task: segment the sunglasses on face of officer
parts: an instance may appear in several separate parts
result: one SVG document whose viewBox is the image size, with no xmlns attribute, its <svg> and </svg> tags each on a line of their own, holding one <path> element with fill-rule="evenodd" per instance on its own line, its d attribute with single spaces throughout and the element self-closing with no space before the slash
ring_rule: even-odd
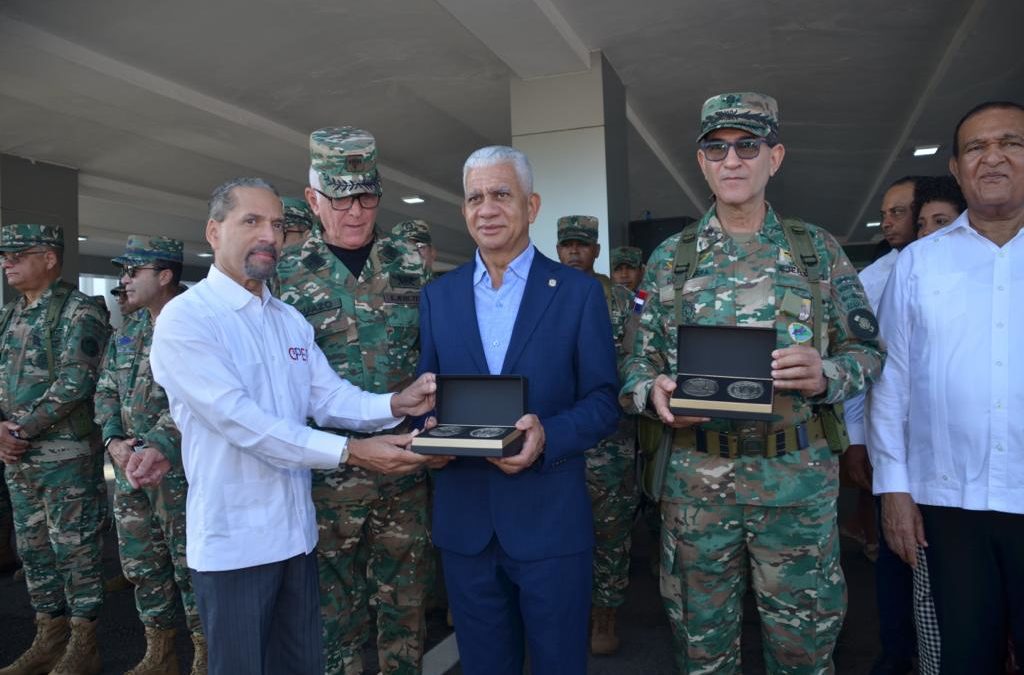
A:
<svg viewBox="0 0 1024 675">
<path fill-rule="evenodd" d="M 367 209 L 376 208 L 380 202 L 381 196 L 374 193 L 361 193 L 357 195 L 350 195 L 342 197 L 330 197 L 318 189 L 314 188 L 315 193 L 316 192 L 330 203 L 332 210 L 337 211 L 349 211 L 357 199 L 362 209 Z"/>
<path fill-rule="evenodd" d="M 760 137 L 752 137 L 748 138 L 742 138 L 732 142 L 721 140 L 700 141 L 699 146 L 707 160 L 716 162 L 725 160 L 731 148 L 735 149 L 737 157 L 744 160 L 754 159 L 759 156 L 762 145 L 770 145 L 767 139 Z"/>
<path fill-rule="evenodd" d="M 139 270 L 152 270 L 159 271 L 165 268 L 155 266 L 133 265 L 124 265 L 122 268 L 123 276 L 127 276 L 129 278 L 134 278 Z"/>
<path fill-rule="evenodd" d="M 12 265 L 18 264 L 25 256 L 42 254 L 46 253 L 46 250 L 25 250 L 27 251 L 9 252 L 0 252 L 0 263 L 8 263 Z"/>
</svg>

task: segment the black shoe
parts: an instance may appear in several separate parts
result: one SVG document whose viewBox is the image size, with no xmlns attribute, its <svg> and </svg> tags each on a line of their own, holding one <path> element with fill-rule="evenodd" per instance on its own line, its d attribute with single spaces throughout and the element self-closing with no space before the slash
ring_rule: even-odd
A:
<svg viewBox="0 0 1024 675">
<path fill-rule="evenodd" d="M 913 665 L 911 660 L 888 656 L 883 654 L 874 663 L 870 671 L 870 675 L 907 675 L 913 672 Z"/>
</svg>

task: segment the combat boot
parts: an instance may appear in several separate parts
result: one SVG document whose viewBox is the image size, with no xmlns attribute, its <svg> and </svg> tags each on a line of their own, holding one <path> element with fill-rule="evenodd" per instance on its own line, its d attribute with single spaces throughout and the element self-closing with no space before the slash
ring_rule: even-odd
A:
<svg viewBox="0 0 1024 675">
<path fill-rule="evenodd" d="M 146 651 L 142 660 L 133 668 L 125 673 L 125 675 L 179 675 L 179 662 L 174 648 L 175 629 L 162 630 L 154 627 L 145 627 Z"/>
<path fill-rule="evenodd" d="M 190 675 L 207 675 L 208 671 L 207 645 L 204 636 L 199 633 L 192 633 L 192 640 L 194 647 L 194 652 Z"/>
<path fill-rule="evenodd" d="M 63 655 L 49 675 L 98 675 L 101 671 L 101 661 L 96 640 L 97 620 L 91 620 L 81 617 L 72 617 L 70 621 L 71 636 Z"/>
<path fill-rule="evenodd" d="M 44 675 L 49 672 L 59 660 L 63 654 L 68 641 L 68 620 L 66 616 L 52 617 L 48 614 L 38 613 L 35 618 L 36 632 L 33 642 L 26 651 L 8 666 L 0 669 L 0 675 Z"/>
<path fill-rule="evenodd" d="M 592 610 L 591 643 L 591 650 L 594 655 L 610 655 L 617 652 L 620 642 L 616 634 L 615 620 L 616 616 L 616 608 L 610 607 L 595 607 Z"/>
</svg>

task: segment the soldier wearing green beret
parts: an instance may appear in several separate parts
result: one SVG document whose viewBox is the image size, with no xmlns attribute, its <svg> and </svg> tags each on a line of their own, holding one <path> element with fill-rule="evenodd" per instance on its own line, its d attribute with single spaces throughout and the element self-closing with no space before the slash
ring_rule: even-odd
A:
<svg viewBox="0 0 1024 675">
<path fill-rule="evenodd" d="M 194 646 L 193 675 L 206 672 L 206 648 L 186 560 L 185 519 L 187 484 L 181 459 L 181 435 L 171 418 L 166 392 L 155 382 L 148 362 L 154 323 L 162 308 L 183 290 L 180 284 L 183 262 L 183 243 L 177 239 L 131 235 L 127 241 L 125 251 L 111 262 L 120 268 L 122 291 L 129 309 L 134 306 L 141 309 L 128 315 L 110 340 L 101 367 L 95 398 L 96 418 L 116 475 L 113 505 L 122 569 L 134 587 L 137 611 L 145 629 L 146 653 L 129 674 L 179 672 L 178 660 L 174 647 L 180 597 Z M 124 472 L 131 454 L 153 454 L 153 461 L 167 463 L 167 471 L 159 485 L 152 487 L 134 487 Z"/>
<path fill-rule="evenodd" d="M 631 355 L 623 368 L 622 404 L 631 412 L 656 414 L 666 427 L 665 480 L 660 494 L 662 511 L 661 590 L 676 640 L 678 667 L 684 673 L 739 673 L 742 599 L 750 578 L 762 621 L 765 661 L 769 673 L 833 673 L 832 655 L 845 613 L 845 585 L 840 564 L 836 514 L 838 455 L 846 446 L 832 406 L 861 391 L 879 375 L 884 358 L 875 319 L 854 269 L 834 238 L 821 228 L 779 215 L 765 199 L 766 184 L 781 166 L 785 150 L 779 139 L 777 101 L 760 93 L 735 93 L 711 97 L 703 106 L 696 158 L 716 200 L 701 219 L 659 245 L 651 255 L 640 289 L 647 294 Z M 770 422 L 677 416 L 668 409 L 677 361 L 678 324 L 708 326 L 757 326 L 775 329 L 776 347 L 769 359 L 775 393 Z"/>
<path fill-rule="evenodd" d="M 321 224 L 294 255 L 281 259 L 277 268 L 281 299 L 297 308 L 314 327 L 317 343 L 339 376 L 372 393 L 399 391 L 413 380 L 419 356 L 418 323 L 419 292 L 430 276 L 419 253 L 406 239 L 378 231 L 375 220 L 383 191 L 377 167 L 377 145 L 371 133 L 351 127 L 317 129 L 310 136 L 311 163 L 306 198 Z M 407 475 L 383 476 L 348 464 L 332 471 L 313 471 L 313 499 L 320 528 L 318 555 L 327 673 L 362 673 L 361 651 L 370 634 L 368 602 L 376 604 L 379 663 L 382 673 L 420 672 L 425 628 L 423 600 L 431 577 L 427 507 L 426 471 L 419 467 Z"/>
<path fill-rule="evenodd" d="M 639 499 L 635 474 L 636 416 L 623 414 L 620 418 L 618 431 L 586 454 L 587 482 L 594 516 L 595 546 L 593 562 L 592 611 L 590 646 L 594 655 L 614 654 L 620 646 L 616 630 L 616 610 L 624 601 L 629 579 L 629 557 L 632 525 Z M 609 310 L 615 343 L 620 366 L 625 355 L 627 324 L 632 318 L 633 293 L 623 286 L 612 282 L 607 276 L 594 271 L 594 263 L 600 252 L 597 217 L 584 215 L 569 215 L 557 220 L 557 252 L 561 262 L 594 277 L 601 283 Z"/>
<path fill-rule="evenodd" d="M 645 271 L 641 249 L 630 246 L 615 247 L 611 252 L 610 259 L 612 273 L 611 277 L 614 282 L 624 286 L 634 293 L 637 289 Z"/>
<path fill-rule="evenodd" d="M 16 661 L 0 671 L 5 675 L 30 672 L 99 673 L 101 666 L 95 637 L 96 621 L 102 601 L 100 528 L 106 507 L 102 446 L 93 420 L 92 402 L 99 364 L 110 330 L 97 303 L 60 278 L 64 247 L 63 229 L 54 225 L 14 224 L 0 227 L 0 258 L 8 283 L 21 294 L 0 311 L 0 453 L 12 501 L 17 544 L 23 563 L 31 603 L 36 613 L 36 636 L 31 646 Z"/>
</svg>

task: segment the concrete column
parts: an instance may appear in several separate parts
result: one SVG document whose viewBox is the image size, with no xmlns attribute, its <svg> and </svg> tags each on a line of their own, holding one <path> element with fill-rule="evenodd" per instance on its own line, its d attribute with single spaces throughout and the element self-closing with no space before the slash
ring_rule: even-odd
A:
<svg viewBox="0 0 1024 675">
<path fill-rule="evenodd" d="M 534 170 L 534 190 L 541 195 L 541 210 L 531 230 L 532 240 L 544 254 L 556 259 L 556 223 L 559 216 L 575 214 L 591 215 L 599 218 L 601 253 L 595 265 L 596 271 L 608 273 L 608 254 L 613 247 L 626 244 L 629 215 L 625 90 L 618 76 L 599 52 L 592 52 L 590 69 L 584 72 L 526 80 L 512 79 L 511 86 L 512 145 L 528 155 Z"/>
<path fill-rule="evenodd" d="M 65 242 L 63 278 L 77 287 L 79 274 L 78 209 L 78 170 L 0 153 L 0 222 L 4 225 L 15 223 L 36 223 L 61 225 L 64 231 Z M 2 281 L 2 300 L 4 304 L 16 297 L 17 293 Z"/>
</svg>

